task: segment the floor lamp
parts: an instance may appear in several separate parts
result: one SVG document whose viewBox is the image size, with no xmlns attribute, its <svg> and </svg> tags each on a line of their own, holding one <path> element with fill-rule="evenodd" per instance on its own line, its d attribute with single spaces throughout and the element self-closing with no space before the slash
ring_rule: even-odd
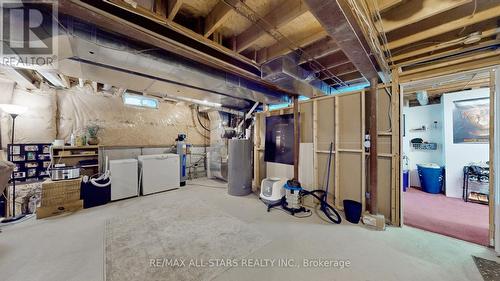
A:
<svg viewBox="0 0 500 281">
<path fill-rule="evenodd" d="M 15 120 L 17 116 L 26 112 L 27 108 L 22 106 L 10 104 L 0 104 L 0 109 L 11 116 L 12 121 L 11 144 L 9 154 L 9 162 L 10 160 L 12 163 L 13 157 L 14 134 L 15 130 Z M 11 176 L 12 188 L 12 216 L 1 221 L 1 223 L 7 223 L 16 221 L 26 216 L 22 214 L 15 216 L 15 198 L 16 200 L 15 193 L 16 183 L 13 171 Z"/>
</svg>

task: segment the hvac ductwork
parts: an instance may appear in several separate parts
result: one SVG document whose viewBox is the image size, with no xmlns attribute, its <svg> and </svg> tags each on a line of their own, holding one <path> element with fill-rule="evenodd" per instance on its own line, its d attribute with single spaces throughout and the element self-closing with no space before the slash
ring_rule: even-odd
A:
<svg viewBox="0 0 500 281">
<path fill-rule="evenodd" d="M 423 106 L 428 104 L 429 100 L 428 96 L 427 91 L 423 90 L 424 91 L 420 91 L 416 92 L 416 98 L 419 103 L 419 104 Z"/>
<path fill-rule="evenodd" d="M 240 110 L 247 110 L 252 106 L 254 101 L 269 104 L 288 102 L 288 93 L 274 90 L 247 79 L 182 58 L 166 51 L 137 43 L 133 43 L 118 36 L 105 31 L 93 25 L 75 20 L 74 18 L 60 16 L 59 21 L 64 28 L 60 28 L 59 43 L 59 54 L 62 58 L 58 63 L 58 71 L 63 74 L 146 93 L 160 97 L 184 97 L 196 100 L 220 104 L 225 107 Z"/>
<path fill-rule="evenodd" d="M 296 93 L 304 96 L 311 97 L 318 95 L 331 95 L 335 90 L 330 86 L 321 80 L 317 79 L 314 72 L 306 70 L 298 65 L 299 61 L 294 54 L 290 55 L 282 56 L 262 65 L 261 70 L 261 75 L 262 79 L 275 84 L 282 89 Z"/>
</svg>

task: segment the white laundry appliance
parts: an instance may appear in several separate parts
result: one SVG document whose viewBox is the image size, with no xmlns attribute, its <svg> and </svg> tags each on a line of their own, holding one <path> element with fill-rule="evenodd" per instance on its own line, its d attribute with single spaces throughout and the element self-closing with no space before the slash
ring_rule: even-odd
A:
<svg viewBox="0 0 500 281">
<path fill-rule="evenodd" d="M 139 187 L 138 172 L 138 160 L 134 159 L 124 159 L 122 160 L 110 160 L 109 163 L 110 167 L 111 189 L 111 199 L 112 201 L 131 197 L 138 196 Z"/>
<path fill-rule="evenodd" d="M 138 156 L 140 174 L 142 185 L 142 195 L 145 195 L 168 190 L 175 189 L 180 187 L 180 172 L 179 155 L 175 154 L 159 154 L 157 155 L 148 155 Z"/>
</svg>

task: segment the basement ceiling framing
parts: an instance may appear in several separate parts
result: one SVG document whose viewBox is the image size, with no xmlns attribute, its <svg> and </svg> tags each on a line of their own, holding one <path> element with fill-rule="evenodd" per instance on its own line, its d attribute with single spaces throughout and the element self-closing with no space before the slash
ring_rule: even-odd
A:
<svg viewBox="0 0 500 281">
<path fill-rule="evenodd" d="M 252 79 L 272 88 L 272 84 L 261 79 L 260 70 L 262 65 L 284 55 L 291 55 L 298 58 L 297 64 L 307 71 L 314 71 L 316 77 L 335 89 L 339 89 L 367 82 L 367 74 L 352 60 L 353 56 L 331 36 L 324 25 L 311 10 L 311 3 L 303 0 L 209 0 L 205 1 L 191 0 L 110 0 L 96 1 L 60 0 L 59 11 L 64 14 L 88 21 L 108 30 L 170 51 L 190 59 Z M 351 17 L 351 25 L 358 25 Z"/>
<path fill-rule="evenodd" d="M 369 77 L 378 76 L 388 83 L 389 71 L 396 69 L 399 73 L 400 81 L 404 82 L 467 70 L 476 67 L 487 67 L 498 63 L 500 56 L 497 50 L 500 40 L 500 0 L 331 0 L 164 0 L 110 0 L 96 1 L 60 0 L 59 9 L 62 13 L 93 22 L 103 28 L 167 50 L 196 61 L 257 81 L 270 88 L 274 85 L 261 79 L 261 66 L 282 55 L 292 55 L 298 58 L 297 64 L 307 71 L 313 71 L 316 77 L 337 90 L 362 83 L 367 83 Z M 350 27 L 341 31 L 334 28 L 343 24 Z M 337 17 L 327 18 L 329 14 Z"/>
</svg>

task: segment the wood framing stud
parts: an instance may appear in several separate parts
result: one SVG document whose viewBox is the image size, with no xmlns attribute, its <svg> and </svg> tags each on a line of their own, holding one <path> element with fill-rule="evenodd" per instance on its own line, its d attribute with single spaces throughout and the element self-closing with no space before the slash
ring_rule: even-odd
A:
<svg viewBox="0 0 500 281">
<path fill-rule="evenodd" d="M 299 115 L 299 103 L 298 96 L 294 95 L 296 96 L 293 96 L 293 104 L 294 126 L 294 179 L 298 180 L 299 174 L 299 161 L 300 141 L 300 137 L 299 124 L 300 120 Z"/>
<path fill-rule="evenodd" d="M 371 144 L 370 146 L 369 173 L 369 177 L 370 187 L 369 191 L 370 197 L 370 212 L 375 215 L 378 213 L 377 200 L 378 173 L 378 166 L 377 147 L 378 143 L 377 116 L 378 93 L 377 84 L 378 80 L 375 78 L 370 79 L 370 117 L 369 128 Z"/>
<path fill-rule="evenodd" d="M 175 16 L 179 10 L 182 5 L 183 0 L 165 0 L 163 1 L 168 1 L 167 7 L 168 11 L 167 10 L 168 19 L 172 20 L 176 17 Z"/>
<path fill-rule="evenodd" d="M 427 30 L 415 33 L 409 36 L 405 37 L 389 42 L 388 47 L 390 50 L 394 49 L 415 43 L 429 38 L 449 32 L 455 30 L 478 23 L 487 20 L 494 18 L 498 18 L 499 14 L 497 6 L 491 8 L 478 12 L 472 17 L 470 15 L 451 21 L 445 23 Z"/>
<path fill-rule="evenodd" d="M 204 37 L 208 37 L 217 30 L 220 26 L 226 22 L 230 15 L 233 11 L 231 7 L 222 0 L 220 0 L 210 12 L 207 16 L 205 20 L 205 24 Z M 239 1 L 234 1 L 237 2 Z"/>
<path fill-rule="evenodd" d="M 266 29 L 278 29 L 294 19 L 307 12 L 307 7 L 299 0 L 285 0 L 273 10 L 264 16 L 262 20 L 258 19 L 257 23 L 251 26 L 236 37 L 237 43 L 237 52 L 241 52 L 250 47 L 256 41 L 270 31 Z"/>
</svg>

